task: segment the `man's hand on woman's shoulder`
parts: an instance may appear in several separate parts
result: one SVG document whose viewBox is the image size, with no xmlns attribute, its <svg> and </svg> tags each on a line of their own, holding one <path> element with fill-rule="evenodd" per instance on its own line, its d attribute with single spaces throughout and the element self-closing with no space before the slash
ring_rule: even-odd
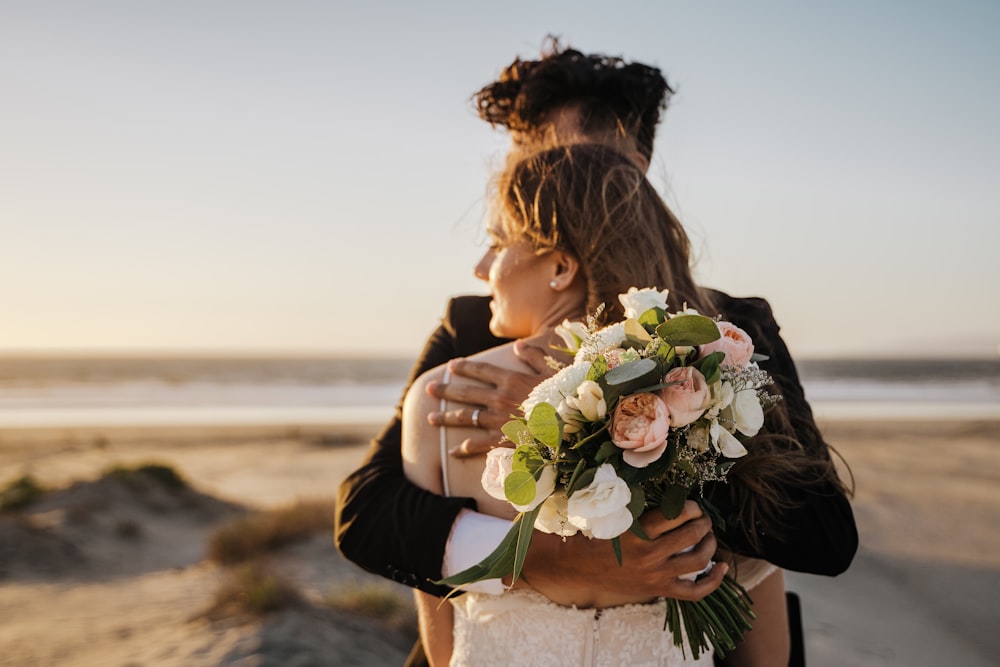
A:
<svg viewBox="0 0 1000 667">
<path fill-rule="evenodd" d="M 500 429 L 513 415 L 518 414 L 519 406 L 537 384 L 553 373 L 545 361 L 545 352 L 540 347 L 514 344 L 514 352 L 530 371 L 519 371 L 498 366 L 487 362 L 464 359 L 455 359 L 448 363 L 453 375 L 475 381 L 470 383 L 454 382 L 431 382 L 426 389 L 431 396 L 461 405 L 451 410 L 428 413 L 428 421 L 434 425 L 454 427 L 473 427 L 482 430 L 482 435 L 468 438 L 450 453 L 458 458 L 482 455 L 500 443 Z"/>
</svg>

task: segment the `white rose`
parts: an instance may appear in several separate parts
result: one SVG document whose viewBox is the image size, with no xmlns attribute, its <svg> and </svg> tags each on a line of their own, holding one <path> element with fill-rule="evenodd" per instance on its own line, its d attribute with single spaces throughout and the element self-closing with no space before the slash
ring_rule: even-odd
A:
<svg viewBox="0 0 1000 667">
<path fill-rule="evenodd" d="M 503 447 L 496 447 L 487 453 L 486 464 L 481 479 L 481 483 L 484 489 L 490 496 L 500 500 L 507 500 L 504 484 L 506 477 L 511 473 L 515 449 Z M 517 510 L 523 512 L 531 511 L 552 494 L 555 488 L 556 478 L 556 472 L 552 466 L 544 466 L 536 482 L 535 496 L 532 501 L 526 505 L 510 504 Z"/>
<path fill-rule="evenodd" d="M 569 522 L 580 529 L 587 536 L 602 539 L 611 539 L 624 533 L 632 524 L 633 518 L 627 506 L 631 499 L 631 492 L 626 482 L 617 475 L 612 465 L 605 463 L 597 469 L 594 479 L 588 487 L 578 490 L 568 499 L 567 508 Z"/>
<path fill-rule="evenodd" d="M 764 422 L 764 415 L 762 407 L 756 393 L 753 389 L 746 389 L 737 392 L 731 406 L 737 430 L 745 435 L 752 437 L 758 433 Z"/>
<path fill-rule="evenodd" d="M 514 449 L 503 447 L 497 447 L 490 450 L 487 454 L 485 467 L 481 479 L 481 483 L 484 489 L 491 497 L 501 500 L 506 500 L 504 489 L 504 481 L 512 469 Z"/>
<path fill-rule="evenodd" d="M 567 497 L 564 491 L 558 491 L 549 496 L 542 504 L 534 524 L 534 528 L 542 532 L 566 537 L 574 535 L 580 530 L 569 522 L 569 518 L 567 506 Z"/>
<path fill-rule="evenodd" d="M 577 387 L 576 396 L 570 396 L 565 399 L 566 404 L 571 408 L 577 410 L 588 422 L 594 422 L 604 418 L 607 412 L 607 407 L 601 387 L 595 382 L 591 380 L 586 380 Z"/>
<path fill-rule="evenodd" d="M 658 291 L 654 288 L 648 288 L 638 289 L 635 287 L 630 287 L 627 293 L 619 295 L 619 301 L 624 308 L 626 318 L 638 318 L 649 309 L 658 307 L 666 311 L 667 297 L 669 290 Z"/>
<path fill-rule="evenodd" d="M 562 324 L 555 327 L 555 333 L 559 335 L 563 340 L 568 350 L 575 353 L 579 349 L 582 342 L 588 334 L 588 332 L 585 324 L 581 322 L 572 322 L 568 320 L 564 320 Z"/>
</svg>

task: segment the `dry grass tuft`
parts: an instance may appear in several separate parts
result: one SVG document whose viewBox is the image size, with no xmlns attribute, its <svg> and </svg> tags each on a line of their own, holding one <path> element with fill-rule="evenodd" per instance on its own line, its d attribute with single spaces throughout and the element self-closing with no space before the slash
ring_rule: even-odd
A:
<svg viewBox="0 0 1000 667">
<path fill-rule="evenodd" d="M 146 485 L 151 480 L 168 489 L 178 491 L 188 488 L 188 483 L 174 468 L 166 464 L 155 462 L 151 462 L 132 466 L 116 465 L 104 471 L 103 476 L 118 479 L 135 488 L 140 488 Z"/>
<path fill-rule="evenodd" d="M 270 570 L 263 562 L 254 559 L 226 572 L 228 577 L 216 592 L 212 603 L 205 613 L 208 618 L 215 619 L 231 617 L 257 617 L 304 604 L 302 596 L 293 583 Z"/>
<path fill-rule="evenodd" d="M 394 628 L 411 628 L 416 622 L 414 607 L 382 582 L 357 584 L 347 587 L 332 594 L 325 601 L 328 607 L 378 620 Z"/>
<path fill-rule="evenodd" d="M 0 491 L 0 512 L 16 511 L 25 508 L 43 496 L 46 491 L 31 475 L 25 475 L 12 481 Z"/>
<path fill-rule="evenodd" d="M 248 561 L 285 546 L 333 529 L 334 511 L 332 501 L 301 500 L 288 506 L 265 512 L 259 512 L 241 517 L 217 529 L 208 541 L 207 555 L 209 559 L 225 565 Z"/>
</svg>

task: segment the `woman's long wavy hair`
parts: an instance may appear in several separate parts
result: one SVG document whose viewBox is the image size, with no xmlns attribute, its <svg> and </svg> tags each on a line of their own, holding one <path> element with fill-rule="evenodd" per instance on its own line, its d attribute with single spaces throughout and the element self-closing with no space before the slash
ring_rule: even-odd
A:
<svg viewBox="0 0 1000 667">
<path fill-rule="evenodd" d="M 686 232 L 655 191 L 643 172 L 628 157 L 602 144 L 575 144 L 540 151 L 513 164 L 498 176 L 494 198 L 496 226 L 506 238 L 528 241 L 539 255 L 558 249 L 578 258 L 586 290 L 586 311 L 592 315 L 603 304 L 602 322 L 613 322 L 625 317 L 617 296 L 631 286 L 669 288 L 669 306 L 679 308 L 686 304 L 703 312 L 712 312 L 711 294 L 697 285 L 691 273 L 690 244 Z"/>
<path fill-rule="evenodd" d="M 711 292 L 697 285 L 691 270 L 691 246 L 686 232 L 641 171 L 629 158 L 603 144 L 575 144 L 545 149 L 510 164 L 495 180 L 493 223 L 505 239 L 527 241 L 540 255 L 558 249 L 577 257 L 586 289 L 586 313 L 593 314 L 603 308 L 597 320 L 600 325 L 624 319 L 624 313 L 617 297 L 631 286 L 669 289 L 668 306 L 673 311 L 689 306 L 708 316 L 719 314 Z M 726 493 L 730 493 L 748 541 L 756 547 L 760 530 L 781 537 L 781 512 L 796 502 L 781 491 L 791 482 L 801 489 L 842 487 L 828 452 L 807 451 L 795 437 L 802 424 L 793 424 L 788 412 L 780 402 L 768 411 L 765 429 L 748 444 L 749 454 L 737 462 L 729 473 Z M 817 432 L 810 440 L 827 447 Z"/>
</svg>

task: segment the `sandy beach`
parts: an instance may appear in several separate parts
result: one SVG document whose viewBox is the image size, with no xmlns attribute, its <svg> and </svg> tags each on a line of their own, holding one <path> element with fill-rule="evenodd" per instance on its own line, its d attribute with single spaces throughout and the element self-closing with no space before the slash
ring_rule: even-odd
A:
<svg viewBox="0 0 1000 667">
<path fill-rule="evenodd" d="M 276 551 L 272 566 L 292 580 L 306 602 L 257 620 L 209 617 L 203 613 L 228 571 L 205 558 L 205 542 L 218 526 L 247 511 L 279 508 L 300 499 L 332 499 L 339 481 L 356 466 L 378 424 L 348 426 L 34 429 L 0 429 L 0 486 L 27 473 L 54 492 L 18 513 L 0 514 L 0 665 L 25 666 L 393 665 L 402 663 L 413 636 L 407 622 L 378 620 L 325 603 L 339 591 L 368 587 L 409 602 L 407 590 L 366 573 L 340 557 L 327 533 Z M 828 439 L 848 461 L 856 486 L 855 508 L 863 547 L 849 572 L 835 579 L 788 573 L 788 584 L 802 597 L 808 664 L 814 667 L 905 665 L 992 666 L 1000 652 L 1000 509 L 1000 421 L 858 421 L 820 420 Z M 193 488 L 183 499 L 131 500 L 120 489 L 95 482 L 109 466 L 152 462 L 172 465 Z M 88 503 L 84 521 L 78 507 Z"/>
</svg>

